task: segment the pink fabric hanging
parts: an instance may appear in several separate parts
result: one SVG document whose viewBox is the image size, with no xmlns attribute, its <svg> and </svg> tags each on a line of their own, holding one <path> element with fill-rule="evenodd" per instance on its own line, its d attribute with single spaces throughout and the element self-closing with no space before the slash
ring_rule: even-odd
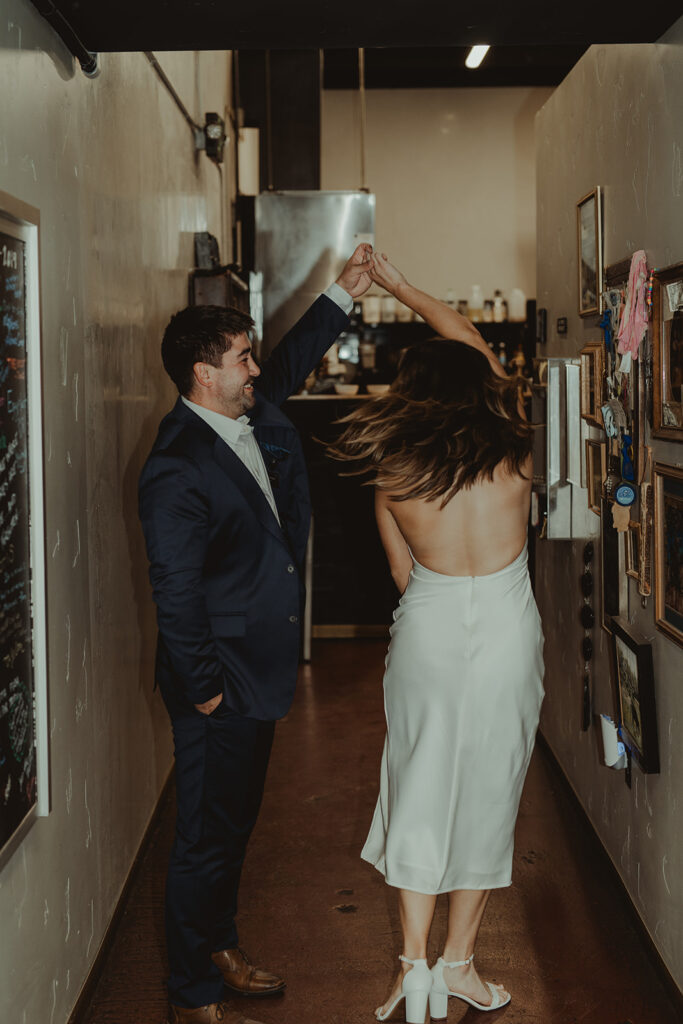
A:
<svg viewBox="0 0 683 1024">
<path fill-rule="evenodd" d="M 618 352 L 622 354 L 631 353 L 635 360 L 638 356 L 639 348 L 648 326 L 648 314 L 646 298 L 648 275 L 646 254 L 644 250 L 638 250 L 632 255 L 626 299 L 623 309 L 617 337 L 618 341 Z"/>
</svg>

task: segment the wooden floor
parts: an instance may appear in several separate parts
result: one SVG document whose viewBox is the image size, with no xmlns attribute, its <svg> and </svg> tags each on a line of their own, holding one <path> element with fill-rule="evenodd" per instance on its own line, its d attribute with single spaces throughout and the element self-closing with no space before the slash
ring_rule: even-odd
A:
<svg viewBox="0 0 683 1024">
<path fill-rule="evenodd" d="M 241 889 L 240 941 L 254 962 L 283 973 L 289 982 L 285 996 L 268 1000 L 239 1000 L 242 1013 L 266 1024 L 366 1024 L 387 993 L 401 945 L 395 897 L 378 873 L 358 858 L 376 799 L 384 726 L 381 679 L 386 644 L 377 641 L 317 641 L 312 666 L 302 667 L 296 701 L 290 714 L 278 726 L 262 813 L 250 846 Z M 580 815 L 542 751 L 535 751 L 518 820 L 513 887 L 493 893 L 477 946 L 477 964 L 484 978 L 504 983 L 513 995 L 512 1003 L 489 1019 L 514 1024 L 680 1024 L 680 1020 L 646 954 L 618 889 Z M 167 1008 L 164 986 L 163 885 L 175 814 L 171 797 L 156 827 L 85 1021 L 89 1024 L 165 1024 Z M 472 1024 L 480 1015 L 451 999 L 448 1021 Z M 442 897 L 433 930 L 431 953 L 437 956 L 446 929 Z"/>
</svg>

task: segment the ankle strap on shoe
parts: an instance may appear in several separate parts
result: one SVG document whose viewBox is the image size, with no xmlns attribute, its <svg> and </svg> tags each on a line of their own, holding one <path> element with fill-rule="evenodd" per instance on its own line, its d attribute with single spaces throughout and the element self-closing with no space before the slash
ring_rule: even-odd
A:
<svg viewBox="0 0 683 1024">
<path fill-rule="evenodd" d="M 469 958 L 460 961 L 446 962 L 443 958 L 441 958 L 443 966 L 450 969 L 463 966 L 468 966 L 473 962 L 474 958 L 474 953 Z"/>
<path fill-rule="evenodd" d="M 401 953 L 398 958 L 401 961 L 407 963 L 411 965 L 415 965 L 417 963 L 421 963 L 426 962 L 425 958 L 410 959 Z"/>
</svg>

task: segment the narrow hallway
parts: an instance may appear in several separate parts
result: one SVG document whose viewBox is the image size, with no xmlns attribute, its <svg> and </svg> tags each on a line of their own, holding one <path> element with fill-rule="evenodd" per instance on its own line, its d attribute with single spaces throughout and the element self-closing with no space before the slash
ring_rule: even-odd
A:
<svg viewBox="0 0 683 1024">
<path fill-rule="evenodd" d="M 395 897 L 377 872 L 358 858 L 375 803 L 384 730 L 381 681 L 385 644 L 380 641 L 317 641 L 312 665 L 301 668 L 297 696 L 291 712 L 278 726 L 262 811 L 248 854 L 241 891 L 241 944 L 255 963 L 284 973 L 289 986 L 283 998 L 239 1001 L 242 1012 L 267 1024 L 359 1024 L 373 1020 L 373 1010 L 386 996 L 401 948 Z M 543 748 L 536 749 L 518 819 L 513 887 L 493 893 L 475 952 L 482 977 L 504 983 L 514 997 L 495 1019 L 533 1024 L 675 1024 L 679 1018 L 635 930 L 620 891 Z M 166 1020 L 163 920 L 163 882 L 173 827 L 172 799 L 166 804 L 148 847 L 84 1024 L 163 1024 Z M 445 929 L 444 899 L 439 901 L 431 954 L 436 958 Z M 474 1021 L 478 1014 L 452 999 L 448 1021 Z"/>
</svg>

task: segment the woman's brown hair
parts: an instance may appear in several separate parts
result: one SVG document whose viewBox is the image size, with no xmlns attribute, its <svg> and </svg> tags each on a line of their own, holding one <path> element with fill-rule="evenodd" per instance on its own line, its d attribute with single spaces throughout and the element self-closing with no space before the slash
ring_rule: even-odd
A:
<svg viewBox="0 0 683 1024">
<path fill-rule="evenodd" d="M 459 490 L 469 488 L 481 477 L 492 480 L 495 468 L 502 462 L 510 473 L 524 476 L 523 467 L 532 449 L 533 427 L 518 413 L 518 383 L 497 375 L 485 355 L 474 347 L 458 341 L 434 339 L 405 350 L 395 380 L 388 393 L 367 401 L 343 419 L 344 429 L 339 438 L 327 448 L 328 455 L 352 465 L 344 475 L 372 474 L 367 482 L 391 493 L 392 500 L 442 498 L 442 508 Z"/>
</svg>

